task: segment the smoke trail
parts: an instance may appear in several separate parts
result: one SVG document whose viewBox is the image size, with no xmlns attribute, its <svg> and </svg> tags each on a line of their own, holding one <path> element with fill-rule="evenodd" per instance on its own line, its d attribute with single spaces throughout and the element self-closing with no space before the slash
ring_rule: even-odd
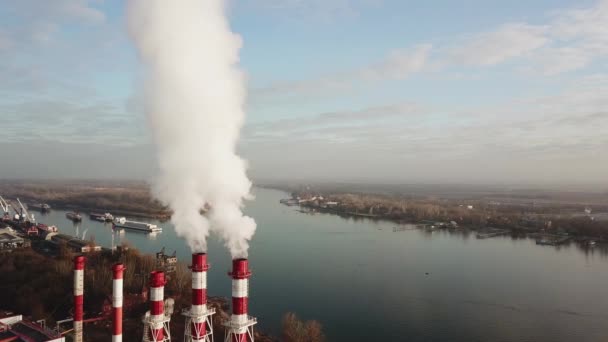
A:
<svg viewBox="0 0 608 342">
<path fill-rule="evenodd" d="M 145 67 L 145 110 L 151 126 L 157 149 L 160 174 L 154 186 L 156 196 L 171 207 L 174 212 L 172 219 L 178 234 L 186 238 L 193 251 L 206 251 L 206 239 L 211 229 L 221 234 L 233 257 L 247 257 L 248 242 L 256 229 L 255 221 L 241 213 L 243 201 L 250 196 L 251 181 L 246 177 L 246 163 L 234 153 L 244 119 L 245 86 L 243 73 L 238 67 L 241 38 L 230 31 L 225 12 L 226 0 L 130 0 L 128 4 L 128 18 L 129 30 Z M 211 208 L 204 218 L 198 211 L 207 203 Z"/>
</svg>

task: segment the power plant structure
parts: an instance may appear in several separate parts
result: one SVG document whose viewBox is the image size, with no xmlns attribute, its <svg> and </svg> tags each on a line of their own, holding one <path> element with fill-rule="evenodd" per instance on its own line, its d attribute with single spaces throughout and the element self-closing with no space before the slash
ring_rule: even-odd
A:
<svg viewBox="0 0 608 342">
<path fill-rule="evenodd" d="M 123 279 L 125 267 L 122 263 L 118 263 L 112 267 L 113 275 L 113 283 L 112 306 L 112 342 L 122 342 L 123 297 Z"/>
<path fill-rule="evenodd" d="M 212 317 L 216 310 L 207 306 L 207 272 L 209 268 L 209 264 L 207 264 L 207 253 L 196 253 L 192 255 L 192 264 L 190 267 L 192 271 L 192 303 L 190 308 L 183 311 L 182 313 L 186 318 L 184 337 L 184 342 L 213 342 L 213 330 Z"/>
<path fill-rule="evenodd" d="M 171 311 L 165 312 L 164 289 L 166 282 L 164 272 L 160 271 L 153 271 L 150 275 L 150 310 L 145 315 L 143 321 L 144 325 L 143 342 L 162 342 L 171 341 L 170 328 L 169 326 Z"/>
<path fill-rule="evenodd" d="M 83 315 L 84 293 L 84 272 L 85 264 L 86 260 L 84 256 L 76 256 L 74 259 L 74 303 L 73 318 L 74 340 L 76 342 L 83 342 Z"/>
<path fill-rule="evenodd" d="M 232 280 L 232 314 L 229 320 L 224 324 L 226 328 L 225 342 L 254 342 L 253 326 L 257 323 L 257 319 L 248 315 L 248 304 L 249 278 L 252 274 L 248 267 L 248 259 L 242 258 L 232 260 L 232 271 L 228 273 Z"/>
<path fill-rule="evenodd" d="M 190 268 L 192 272 L 192 299 L 190 307 L 181 312 L 186 318 L 184 337 L 184 342 L 213 342 L 213 316 L 216 312 L 215 308 L 208 307 L 207 296 L 207 273 L 209 266 L 206 253 L 193 253 L 192 258 L 192 264 Z M 223 324 L 226 329 L 225 342 L 254 342 L 253 326 L 257 323 L 256 319 L 248 314 L 249 279 L 252 275 L 248 265 L 248 259 L 241 258 L 232 260 L 232 270 L 227 273 L 232 279 L 232 312 L 229 320 Z M 164 299 L 164 287 L 167 282 L 163 271 L 156 270 L 150 273 L 149 286 L 149 309 L 144 316 L 142 321 L 144 325 L 142 342 L 166 342 L 171 341 L 170 322 L 173 311 L 173 299 Z M 112 342 L 123 342 L 123 283 L 125 267 L 122 263 L 112 265 L 112 306 L 111 310 L 112 330 Z M 84 273 L 86 260 L 84 256 L 76 256 L 73 260 L 74 288 L 73 329 L 75 342 L 83 342 L 83 335 Z"/>
</svg>

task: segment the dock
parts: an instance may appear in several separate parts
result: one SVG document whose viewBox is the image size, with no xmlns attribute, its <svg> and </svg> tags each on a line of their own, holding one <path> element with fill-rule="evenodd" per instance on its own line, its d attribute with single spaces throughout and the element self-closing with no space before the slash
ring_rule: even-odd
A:
<svg viewBox="0 0 608 342">
<path fill-rule="evenodd" d="M 572 238 L 568 236 L 546 236 L 536 239 L 536 244 L 538 245 L 542 245 L 555 246 L 563 244 L 567 242 Z"/>
<path fill-rule="evenodd" d="M 483 239 L 500 236 L 506 235 L 510 234 L 510 231 L 505 229 L 490 228 L 490 229 L 478 232 L 475 236 L 479 239 Z"/>
</svg>

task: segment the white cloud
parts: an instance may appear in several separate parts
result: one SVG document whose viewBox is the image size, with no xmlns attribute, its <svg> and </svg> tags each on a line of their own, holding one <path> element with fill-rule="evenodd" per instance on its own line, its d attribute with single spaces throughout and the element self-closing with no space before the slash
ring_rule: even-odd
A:
<svg viewBox="0 0 608 342">
<path fill-rule="evenodd" d="M 8 34 L 5 30 L 0 29 L 0 51 L 9 49 L 12 45 L 12 42 Z"/>
<path fill-rule="evenodd" d="M 26 0 L 21 0 L 17 1 L 8 1 L 3 3 L 3 12 L 7 15 L 12 17 L 15 22 L 27 23 L 27 25 L 17 25 L 5 28 L 5 31 L 13 42 L 19 42 L 21 47 L 31 43 L 40 44 L 47 44 L 51 42 L 53 38 L 57 33 L 60 26 L 65 23 L 74 22 L 95 25 L 105 22 L 105 14 L 92 5 L 92 1 L 82 0 L 60 0 L 48 1 Z"/>
<path fill-rule="evenodd" d="M 397 50 L 390 52 L 386 58 L 378 63 L 354 72 L 355 76 L 358 73 L 362 78 L 372 80 L 397 79 L 404 79 L 414 73 L 422 71 L 427 64 L 428 58 L 432 48 L 430 44 L 416 46 L 410 50 Z"/>
<path fill-rule="evenodd" d="M 549 41 L 546 35 L 548 28 L 545 26 L 536 26 L 523 23 L 511 23 L 503 26 L 494 31 L 481 33 L 468 38 L 460 45 L 452 49 L 448 52 L 449 58 L 454 63 L 468 65 L 479 65 L 486 66 L 499 64 L 513 58 L 525 56 L 531 52 L 546 45 Z"/>
<path fill-rule="evenodd" d="M 352 17 L 358 16 L 361 10 L 370 6 L 378 5 L 383 0 L 245 0 L 240 4 L 246 9 L 260 9 L 277 14 L 284 18 L 289 18 L 289 20 L 307 18 L 312 18 L 321 21 L 329 22 L 337 18 Z"/>
<path fill-rule="evenodd" d="M 559 180 L 587 177 L 589 182 L 604 181 L 601 170 L 608 170 L 606 159 L 596 159 L 608 150 L 608 91 L 608 75 L 597 74 L 573 83 L 560 93 L 549 96 L 533 98 L 524 97 L 504 103 L 481 107 L 472 106 L 465 111 L 456 111 L 445 105 L 404 103 L 316 115 L 250 126 L 245 129 L 248 133 L 242 146 L 256 173 L 270 172 L 268 167 L 277 163 L 273 156 L 298 156 L 281 159 L 281 170 L 295 177 L 357 178 L 371 175 L 393 179 L 416 177 L 425 181 L 441 179 L 481 179 L 492 180 L 509 178 Z M 321 174 L 312 166 L 317 163 L 323 165 Z M 579 166 L 584 163 L 594 163 L 593 168 Z M 366 163 L 361 162 L 363 155 Z"/>
<path fill-rule="evenodd" d="M 577 70 L 586 66 L 593 58 L 593 56 L 588 50 L 577 47 L 561 47 L 557 48 L 547 48 L 533 58 L 535 65 L 531 68 L 540 69 L 542 74 L 547 76 L 551 76 L 571 71 Z"/>
<path fill-rule="evenodd" d="M 409 49 L 404 49 L 392 51 L 388 56 L 378 62 L 355 69 L 335 73 L 312 79 L 296 81 L 279 82 L 263 88 L 254 89 L 252 97 L 256 100 L 260 97 L 311 94 L 327 94 L 328 91 L 341 91 L 349 89 L 358 84 L 368 82 L 378 82 L 386 80 L 403 80 L 416 73 L 423 71 L 427 66 L 428 58 L 432 48 L 431 44 L 422 44 Z"/>
<path fill-rule="evenodd" d="M 402 103 L 371 107 L 357 110 L 348 110 L 327 112 L 312 116 L 283 119 L 249 125 L 245 127 L 245 138 L 258 141 L 268 139 L 288 138 L 292 140 L 311 139 L 324 137 L 330 139 L 335 136 L 340 140 L 348 139 L 352 141 L 352 137 L 339 136 L 343 133 L 357 132 L 361 129 L 366 130 L 376 126 L 384 126 L 385 121 L 395 125 L 406 123 L 412 124 L 430 111 L 429 109 L 417 103 L 409 103 Z"/>
<path fill-rule="evenodd" d="M 584 68 L 595 60 L 608 56 L 608 0 L 600 0 L 592 7 L 583 9 L 579 8 L 554 11 L 550 21 L 543 25 L 534 25 L 526 23 L 509 23 L 504 25 L 496 30 L 477 34 L 463 40 L 460 46 L 449 49 L 447 64 L 481 66 L 491 66 L 513 60 L 518 60 L 521 68 L 548 76 L 555 75 Z"/>
<path fill-rule="evenodd" d="M 493 30 L 454 38 L 457 43 L 432 48 L 430 43 L 421 44 L 408 49 L 400 49 L 391 51 L 382 59 L 354 69 L 320 76 L 312 79 L 278 82 L 267 87 L 255 90 L 253 95 L 254 101 L 260 97 L 309 94 L 322 95 L 349 90 L 360 84 L 390 80 L 403 80 L 415 73 L 440 70 L 447 71 L 464 66 L 477 67 L 491 67 L 510 62 L 515 62 L 514 70 L 524 70 L 530 73 L 551 76 L 584 68 L 597 59 L 608 56 L 608 0 L 601 0 L 594 7 L 583 9 L 567 9 L 554 12 L 547 23 L 541 25 L 522 22 L 506 23 Z M 281 4 L 285 6 L 312 6 L 312 1 L 293 1 Z"/>
<path fill-rule="evenodd" d="M 3 134 L 0 138 L 0 142 L 21 141 L 30 141 L 42 138 L 71 143 L 87 142 L 92 143 L 103 143 L 113 145 L 129 145 L 145 142 L 147 137 L 144 131 L 144 120 L 142 116 L 128 115 L 124 113 L 123 108 L 117 107 L 113 104 L 100 102 L 89 104 L 76 103 L 59 100 L 28 100 L 28 101 L 6 104 L 0 104 L 0 114 L 3 119 Z"/>
</svg>

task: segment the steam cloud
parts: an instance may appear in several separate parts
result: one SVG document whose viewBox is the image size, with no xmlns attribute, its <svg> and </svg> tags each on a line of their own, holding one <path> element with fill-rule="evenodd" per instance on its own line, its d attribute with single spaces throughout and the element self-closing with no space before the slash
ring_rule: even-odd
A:
<svg viewBox="0 0 608 342">
<path fill-rule="evenodd" d="M 251 182 L 246 175 L 246 163 L 234 152 L 245 117 L 244 108 L 246 93 L 244 74 L 238 67 L 241 38 L 230 31 L 225 12 L 226 0 L 128 0 L 128 20 L 129 30 L 145 67 L 144 78 L 145 111 L 150 123 L 157 149 L 160 174 L 153 187 L 156 196 L 171 207 L 174 213 L 172 219 L 178 234 L 185 238 L 193 252 L 207 251 L 206 240 L 211 230 L 219 233 L 234 258 L 247 257 L 248 243 L 257 228 L 254 220 L 242 213 L 243 200 L 250 197 Z M 208 203 L 211 209 L 203 217 L 198 211 Z"/>
</svg>

